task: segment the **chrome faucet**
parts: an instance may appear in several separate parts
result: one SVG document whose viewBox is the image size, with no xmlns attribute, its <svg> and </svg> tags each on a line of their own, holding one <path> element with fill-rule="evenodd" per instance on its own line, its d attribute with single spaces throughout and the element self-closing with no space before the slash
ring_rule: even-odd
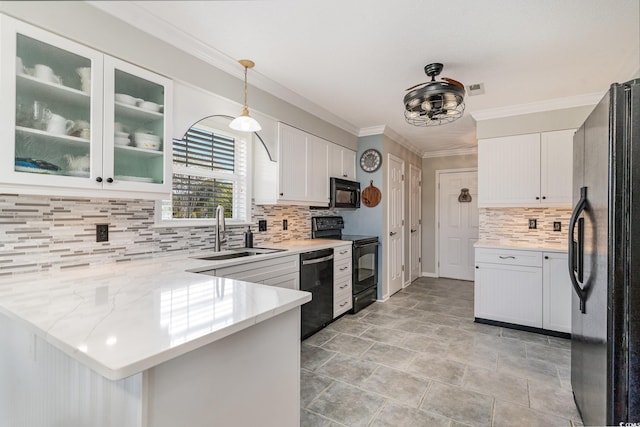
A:
<svg viewBox="0 0 640 427">
<path fill-rule="evenodd" d="M 219 252 L 221 249 L 221 244 L 227 242 L 226 235 L 226 231 L 224 215 L 224 209 L 222 205 L 218 205 L 215 212 L 215 217 L 216 217 L 214 229 L 214 240 L 215 238 L 214 247 L 214 251 Z"/>
</svg>

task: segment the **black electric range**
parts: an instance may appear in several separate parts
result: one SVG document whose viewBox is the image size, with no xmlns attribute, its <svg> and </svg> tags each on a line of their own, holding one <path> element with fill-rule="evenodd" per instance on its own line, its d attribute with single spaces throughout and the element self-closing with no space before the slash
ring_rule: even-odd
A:
<svg viewBox="0 0 640 427">
<path fill-rule="evenodd" d="M 377 297 L 378 271 L 378 252 L 379 240 L 377 236 L 350 235 L 343 235 L 344 221 L 341 216 L 320 216 L 316 217 L 312 217 L 312 238 L 317 238 L 347 240 L 353 242 L 352 251 L 352 271 L 353 313 L 357 312 L 375 301 Z"/>
</svg>

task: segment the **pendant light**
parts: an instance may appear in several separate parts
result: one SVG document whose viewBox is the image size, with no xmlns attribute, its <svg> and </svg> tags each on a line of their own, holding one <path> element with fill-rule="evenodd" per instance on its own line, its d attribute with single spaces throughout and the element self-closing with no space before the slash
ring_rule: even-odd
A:
<svg viewBox="0 0 640 427">
<path fill-rule="evenodd" d="M 236 118 L 229 124 L 230 128 L 238 131 L 249 132 L 254 132 L 259 131 L 262 129 L 259 123 L 253 118 L 249 114 L 247 103 L 247 70 L 255 66 L 254 61 L 243 59 L 238 61 L 244 68 L 244 104 L 242 114 Z"/>
</svg>

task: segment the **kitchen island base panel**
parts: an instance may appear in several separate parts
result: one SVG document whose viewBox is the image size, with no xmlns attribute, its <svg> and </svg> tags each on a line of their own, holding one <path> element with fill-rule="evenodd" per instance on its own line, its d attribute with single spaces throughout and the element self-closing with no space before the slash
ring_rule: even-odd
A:
<svg viewBox="0 0 640 427">
<path fill-rule="evenodd" d="M 563 332 L 528 326 L 516 324 L 488 319 L 479 318 L 475 317 L 474 322 L 494 326 L 501 327 L 535 333 L 561 338 L 570 339 L 572 334 Z"/>
<path fill-rule="evenodd" d="M 218 425 L 251 426 L 299 426 L 300 372 L 300 308 L 298 307 L 122 380 L 112 381 L 95 372 L 35 334 L 23 323 L 0 314 L 0 425 L 4 426 L 127 427 L 159 427 L 183 425 L 193 427 Z"/>
<path fill-rule="evenodd" d="M 145 383 L 148 411 L 148 425 L 155 427 L 174 427 L 180 425 L 193 427 L 226 426 L 257 426 L 268 427 L 297 426 L 300 422 L 300 308 L 298 307 L 232 335 L 145 371 Z"/>
</svg>

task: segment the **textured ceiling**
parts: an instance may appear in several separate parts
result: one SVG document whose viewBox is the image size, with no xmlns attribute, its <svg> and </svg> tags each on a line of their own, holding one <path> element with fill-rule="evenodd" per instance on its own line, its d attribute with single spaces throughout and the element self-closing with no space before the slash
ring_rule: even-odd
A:
<svg viewBox="0 0 640 427">
<path fill-rule="evenodd" d="M 354 132 L 380 126 L 389 128 L 420 152 L 470 147 L 475 145 L 475 123 L 470 113 L 511 106 L 605 92 L 611 82 L 631 78 L 640 67 L 640 0 L 465 0 L 450 2 L 427 0 L 348 0 L 292 1 L 143 1 L 130 3 L 127 7 L 135 7 L 139 23 L 143 16 L 153 18 L 154 27 L 146 30 L 161 37 L 165 25 L 175 26 L 184 36 L 199 40 L 198 49 L 210 49 L 230 59 L 250 58 L 257 63 L 255 71 L 262 82 L 270 81 L 284 87 L 299 99 L 340 119 L 342 127 Z M 408 87 L 427 80 L 422 68 L 430 62 L 442 62 L 446 66 L 441 76 L 453 78 L 467 84 L 484 82 L 486 94 L 467 98 L 467 108 L 463 118 L 451 124 L 427 128 L 415 127 L 404 123 L 402 99 Z M 99 2 L 102 9 L 117 16 L 123 14 L 123 2 Z"/>
</svg>

